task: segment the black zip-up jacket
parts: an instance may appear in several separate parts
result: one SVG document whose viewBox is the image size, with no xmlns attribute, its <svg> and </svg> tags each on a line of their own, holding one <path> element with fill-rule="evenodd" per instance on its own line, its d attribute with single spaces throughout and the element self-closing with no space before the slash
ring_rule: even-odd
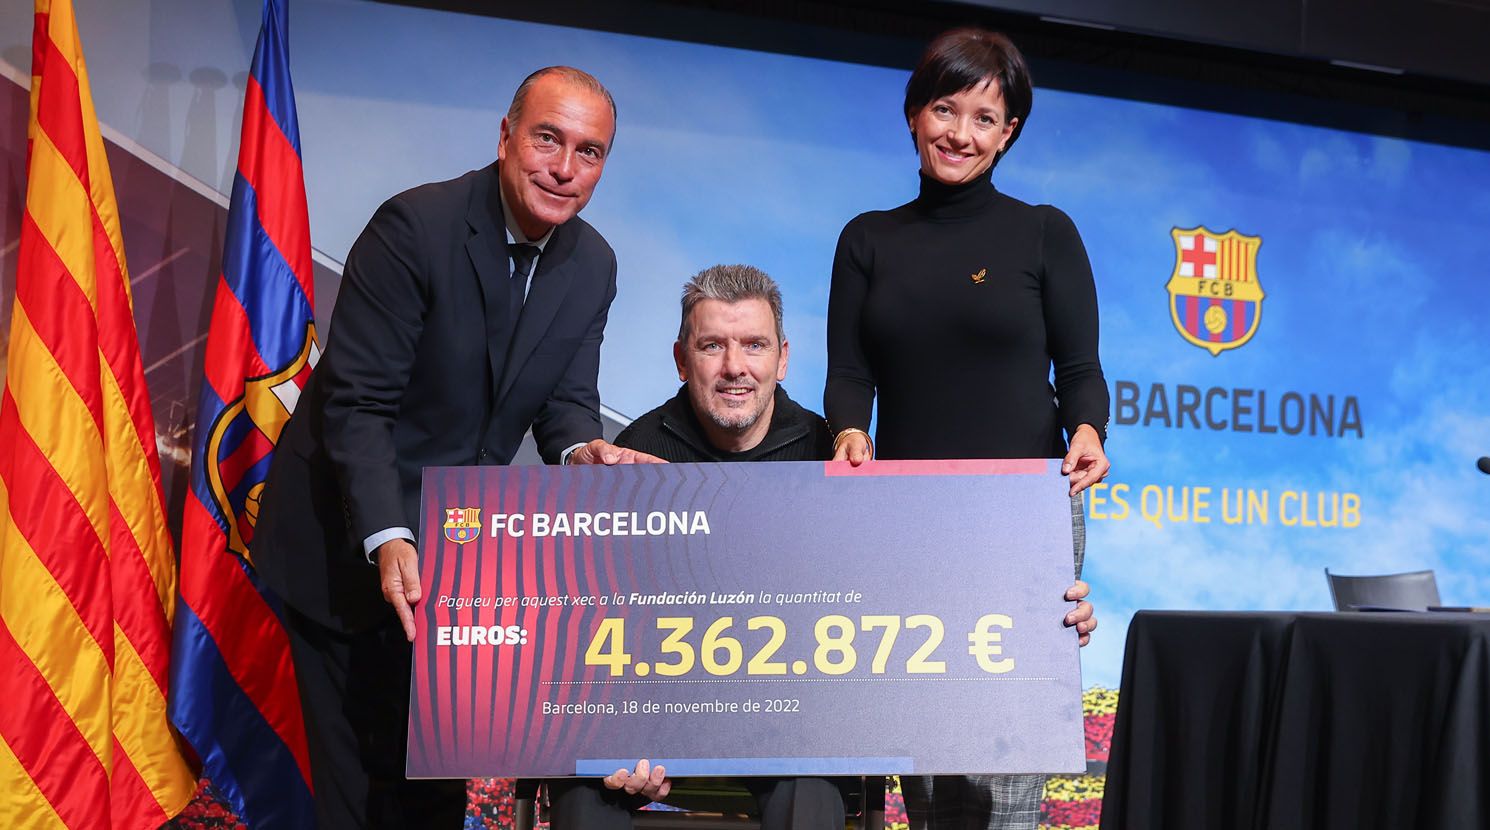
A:
<svg viewBox="0 0 1490 830">
<path fill-rule="evenodd" d="M 767 434 L 755 448 L 738 453 L 719 450 L 710 444 L 695 415 L 684 385 L 673 398 L 638 418 L 617 436 L 616 445 L 652 454 L 671 462 L 800 461 L 829 460 L 832 456 L 832 436 L 825 419 L 791 400 L 780 385 L 775 389 L 772 420 Z"/>
</svg>

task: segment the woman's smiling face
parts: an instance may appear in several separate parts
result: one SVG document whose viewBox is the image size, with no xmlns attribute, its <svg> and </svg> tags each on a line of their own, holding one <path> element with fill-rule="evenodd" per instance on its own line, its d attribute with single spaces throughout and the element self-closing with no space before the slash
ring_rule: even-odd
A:
<svg viewBox="0 0 1490 830">
<path fill-rule="evenodd" d="M 991 78 L 964 90 L 932 100 L 908 121 L 915 139 L 923 173 L 943 184 L 956 185 L 976 179 L 989 169 L 1008 142 L 1017 122 L 1006 119 L 1006 106 L 998 83 Z"/>
</svg>

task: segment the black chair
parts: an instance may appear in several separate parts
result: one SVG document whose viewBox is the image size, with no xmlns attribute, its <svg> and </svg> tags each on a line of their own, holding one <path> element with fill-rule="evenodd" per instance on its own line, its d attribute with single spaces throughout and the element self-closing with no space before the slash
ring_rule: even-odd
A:
<svg viewBox="0 0 1490 830">
<path fill-rule="evenodd" d="M 759 827 L 752 814 L 755 808 L 754 798 L 737 779 L 713 778 L 692 778 L 675 785 L 668 798 L 668 805 L 681 808 L 681 812 L 644 811 L 635 815 L 634 826 L 639 830 L 659 830 L 672 827 L 684 827 L 693 830 Z M 886 776 L 863 776 L 861 787 L 848 800 L 848 818 L 858 830 L 884 830 Z M 517 830 L 532 830 L 540 816 L 546 820 L 546 792 L 541 791 L 538 779 L 518 779 L 516 787 L 515 821 Z"/>
<path fill-rule="evenodd" d="M 1440 605 L 1440 597 L 1433 570 L 1426 570 L 1384 575 L 1350 576 L 1331 573 L 1327 567 L 1325 572 L 1336 611 L 1357 611 L 1363 608 L 1394 610 L 1425 610 L 1430 606 Z"/>
</svg>

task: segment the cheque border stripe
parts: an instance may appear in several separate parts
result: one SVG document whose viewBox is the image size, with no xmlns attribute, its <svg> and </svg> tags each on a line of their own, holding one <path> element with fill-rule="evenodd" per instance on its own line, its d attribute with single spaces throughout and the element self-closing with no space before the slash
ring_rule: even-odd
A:
<svg viewBox="0 0 1490 830">
<path fill-rule="evenodd" d="M 752 758 L 660 758 L 651 760 L 653 765 L 665 766 L 671 777 L 734 775 L 795 775 L 806 769 L 817 775 L 863 774 L 865 770 L 874 770 L 878 774 L 909 774 L 915 771 L 914 759 L 908 756 L 866 756 L 862 757 L 774 757 Z M 606 776 L 618 769 L 633 767 L 635 760 L 617 759 L 576 759 L 575 776 Z"/>
<path fill-rule="evenodd" d="M 1044 474 L 1050 469 L 1053 459 L 955 459 L 951 460 L 876 460 L 855 467 L 845 462 L 824 462 L 824 476 L 829 477 L 906 476 L 967 476 L 990 475 L 1035 475 Z"/>
</svg>

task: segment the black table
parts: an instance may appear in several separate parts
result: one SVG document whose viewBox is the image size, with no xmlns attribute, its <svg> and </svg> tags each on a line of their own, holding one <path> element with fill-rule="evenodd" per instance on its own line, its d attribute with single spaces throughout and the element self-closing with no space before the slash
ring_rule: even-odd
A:
<svg viewBox="0 0 1490 830">
<path fill-rule="evenodd" d="M 1490 828 L 1490 615 L 1467 613 L 1219 613 L 1146 611 L 1136 614 L 1129 628 L 1102 813 L 1103 830 L 1183 828 Z"/>
</svg>

